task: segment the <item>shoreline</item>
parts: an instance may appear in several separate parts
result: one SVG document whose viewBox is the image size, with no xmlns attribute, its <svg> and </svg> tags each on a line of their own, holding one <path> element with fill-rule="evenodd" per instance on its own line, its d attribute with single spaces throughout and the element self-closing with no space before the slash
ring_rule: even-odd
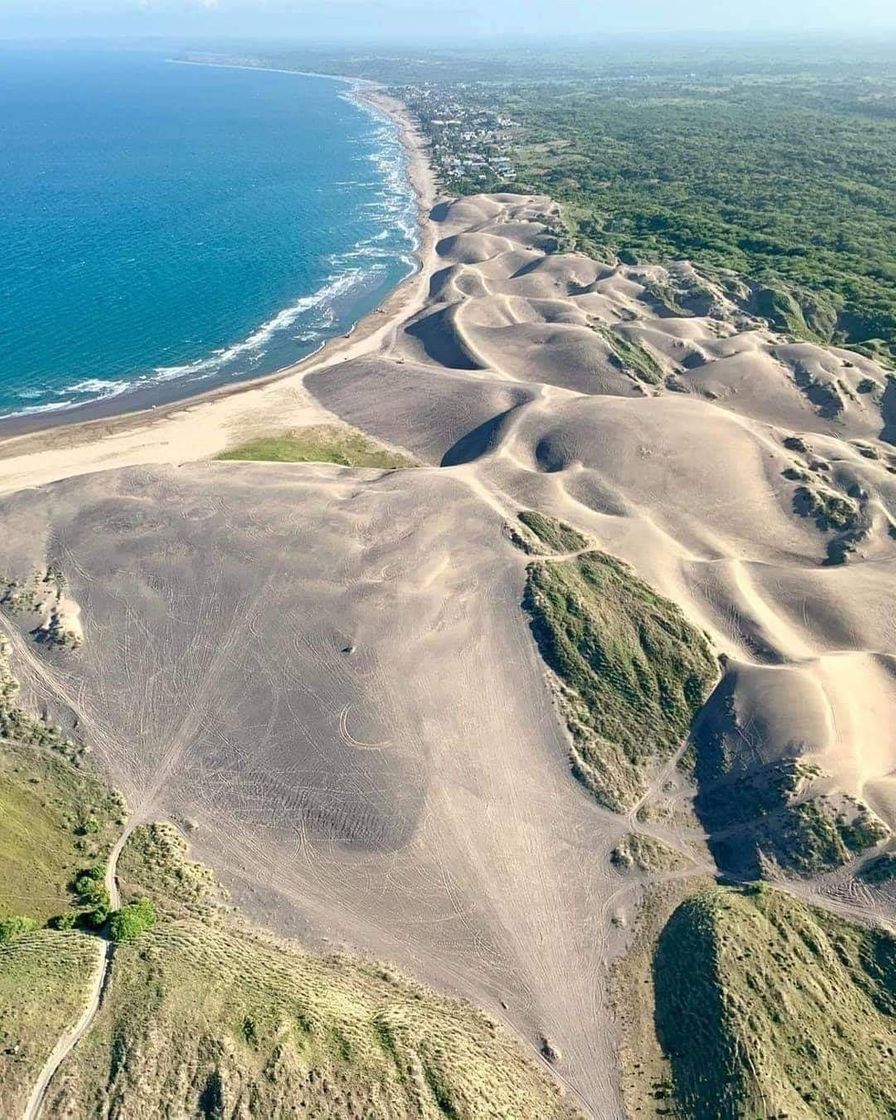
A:
<svg viewBox="0 0 896 1120">
<path fill-rule="evenodd" d="M 384 316 L 390 321 L 405 313 L 405 292 L 422 273 L 433 241 L 428 217 L 436 196 L 435 179 L 425 149 L 425 144 L 404 104 L 373 83 L 336 75 L 328 76 L 347 85 L 346 95 L 363 111 L 390 121 L 395 126 L 405 159 L 405 173 L 415 199 L 418 243 L 413 252 L 415 267 L 377 306 L 362 316 L 345 335 L 323 342 L 313 353 L 274 371 L 193 390 L 174 379 L 52 412 L 0 417 L 0 461 L 21 454 L 33 453 L 56 445 L 58 433 L 78 433 L 88 440 L 95 431 L 100 438 L 114 432 L 152 425 L 183 410 L 234 395 L 240 395 L 306 373 L 337 360 L 344 351 L 365 340 L 384 326 Z M 233 64 L 191 61 L 190 65 L 224 66 Z M 0 489 L 6 489 L 0 478 Z"/>
</svg>

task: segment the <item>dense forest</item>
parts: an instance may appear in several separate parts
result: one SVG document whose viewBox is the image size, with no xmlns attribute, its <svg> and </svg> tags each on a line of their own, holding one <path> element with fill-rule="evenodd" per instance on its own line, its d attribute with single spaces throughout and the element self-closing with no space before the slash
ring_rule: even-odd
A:
<svg viewBox="0 0 896 1120">
<path fill-rule="evenodd" d="M 544 191 L 565 202 L 582 250 L 601 256 L 615 254 L 632 263 L 687 258 L 699 265 L 731 270 L 755 284 L 756 310 L 794 333 L 845 342 L 892 361 L 896 355 L 896 72 L 892 83 L 859 79 L 825 81 L 817 78 L 642 81 L 608 84 L 518 86 L 490 94 L 490 104 L 523 124 L 513 152 L 517 170 L 515 185 Z M 449 186 L 464 192 L 486 185 L 461 179 Z"/>
</svg>

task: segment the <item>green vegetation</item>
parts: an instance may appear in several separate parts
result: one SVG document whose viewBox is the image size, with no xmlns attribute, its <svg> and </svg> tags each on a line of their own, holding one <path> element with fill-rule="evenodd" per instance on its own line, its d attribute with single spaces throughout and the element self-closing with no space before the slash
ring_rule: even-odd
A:
<svg viewBox="0 0 896 1120">
<path fill-rule="evenodd" d="M 855 502 L 831 491 L 818 488 L 812 489 L 806 486 L 798 486 L 794 495 L 794 510 L 802 516 L 814 519 L 819 529 L 826 531 L 840 532 L 855 529 L 859 520 L 859 510 Z"/>
<path fill-rule="evenodd" d="M 332 463 L 346 466 L 378 468 L 386 470 L 412 467 L 416 465 L 410 458 L 382 447 L 355 430 L 334 425 L 319 425 L 254 437 L 223 452 L 216 457 L 220 460 L 241 460 L 279 462 L 305 462 Z"/>
<path fill-rule="evenodd" d="M 782 892 L 760 887 L 740 891 L 721 887 L 703 891 L 679 905 L 659 937 L 654 958 L 655 1020 L 658 1039 L 672 1067 L 672 1083 L 658 1089 L 664 1115 L 695 1120 L 738 1120 L 745 1117 L 787 1117 L 791 1120 L 887 1119 L 896 1113 L 896 1075 L 892 1063 L 896 1045 L 896 938 L 880 930 L 859 926 L 806 906 Z"/>
<path fill-rule="evenodd" d="M 445 192 L 458 195 L 505 189 L 546 193 L 562 203 L 568 229 L 557 246 L 634 264 L 692 260 L 746 307 L 793 335 L 846 344 L 892 364 L 896 358 L 896 85 L 893 41 L 819 43 L 808 36 L 760 43 L 687 41 L 540 47 L 536 68 L 530 51 L 509 47 L 505 50 L 315 51 L 292 47 L 265 51 L 257 63 L 368 78 L 387 84 L 409 105 L 429 138 Z"/>
<path fill-rule="evenodd" d="M 621 872 L 636 871 L 651 873 L 674 871 L 686 866 L 690 861 L 680 853 L 661 841 L 642 833 L 628 833 L 611 852 L 610 859 L 614 867 Z"/>
<path fill-rule="evenodd" d="M 98 878 L 101 890 L 102 869 L 124 817 L 125 808 L 122 795 L 110 790 L 81 764 L 82 750 L 60 731 L 24 711 L 17 703 L 18 686 L 10 670 L 4 646 L 0 650 L 0 860 L 4 870 L 0 885 L 0 917 L 20 914 L 43 924 L 55 917 L 57 927 L 73 914 L 85 916 L 101 907 L 102 900 L 95 897 Z M 107 910 L 97 916 L 100 923 L 105 920 Z"/>
<path fill-rule="evenodd" d="M 887 826 L 862 803 L 850 797 L 813 793 L 812 783 L 825 776 L 817 769 L 792 758 L 749 768 L 732 767 L 721 728 L 715 733 L 702 733 L 696 748 L 694 772 L 698 786 L 695 808 L 709 835 L 710 846 L 717 864 L 729 873 L 745 878 L 758 878 L 769 860 L 787 873 L 813 875 L 842 865 L 890 835 Z"/>
<path fill-rule="evenodd" d="M 62 1033 L 76 1022 L 83 1008 L 91 980 L 99 965 L 101 946 L 97 940 L 80 933 L 42 930 L 23 934 L 0 945 L 0 1116 L 9 1117 L 20 1116 L 40 1070 Z"/>
<path fill-rule="evenodd" d="M 0 914 L 25 914 L 42 924 L 73 909 L 94 909 L 97 903 L 94 897 L 82 894 L 85 867 L 105 860 L 117 832 L 122 811 L 121 799 L 107 790 L 97 779 L 46 749 L 0 744 L 0 862 L 4 868 L 0 889 Z"/>
<path fill-rule="evenodd" d="M 529 510 L 518 513 L 518 521 L 535 536 L 538 542 L 552 552 L 560 554 L 576 552 L 588 547 L 589 539 L 569 525 L 551 516 Z"/>
<path fill-rule="evenodd" d="M 52 1114 L 103 1115 L 114 1100 L 116 1111 L 133 1118 L 158 1116 L 161 1101 L 169 1115 L 235 1115 L 246 1101 L 257 1116 L 295 1115 L 322 1120 L 421 1118 L 549 1120 L 574 1116 L 556 1087 L 493 1020 L 465 1004 L 445 999 L 383 967 L 339 956 L 320 958 L 248 929 L 214 903 L 222 895 L 212 876 L 186 859 L 184 843 L 169 825 L 137 829 L 124 848 L 120 863 L 126 891 L 146 889 L 148 898 L 128 905 L 111 919 L 113 937 L 118 916 L 141 909 L 140 932 L 118 940 L 110 985 L 94 1026 L 60 1071 L 51 1088 L 48 1109 Z M 147 922 L 151 909 L 158 922 Z"/>
<path fill-rule="evenodd" d="M 636 340 L 627 338 L 613 329 L 595 325 L 595 329 L 600 333 L 610 347 L 612 361 L 623 371 L 631 374 L 641 381 L 651 385 L 661 385 L 664 378 L 663 369 L 647 348 Z"/>
<path fill-rule="evenodd" d="M 253 1116 L 298 1115 L 329 1120 L 393 1120 L 397 1117 L 513 1118 L 539 1120 L 570 1115 L 556 1089 L 492 1020 L 465 1005 L 444 1000 L 380 967 L 341 958 L 316 959 L 233 928 L 210 928 L 192 919 L 157 924 L 136 942 L 117 946 L 112 983 L 91 1032 L 66 1063 L 50 1090 L 50 1114 L 101 1115 L 113 1099 L 122 1114 L 137 1118 L 157 1115 L 160 1100 L 171 1115 L 230 1115 L 240 1101 L 251 1101 Z"/>
<path fill-rule="evenodd" d="M 573 246 L 601 260 L 616 256 L 630 264 L 693 260 L 738 298 L 737 276 L 750 281 L 742 307 L 769 320 L 776 328 L 799 337 L 843 343 L 892 363 L 896 357 L 896 275 L 893 265 L 896 198 L 889 184 L 896 180 L 896 87 L 891 70 L 848 78 L 795 70 L 784 58 L 777 73 L 756 76 L 749 61 L 732 60 L 708 75 L 654 73 L 622 82 L 602 79 L 451 86 L 442 91 L 472 117 L 483 111 L 514 122 L 515 129 L 497 133 L 496 149 L 514 166 L 513 188 L 547 193 L 563 203 Z M 485 164 L 455 167 L 444 177 L 447 190 L 461 194 L 506 187 L 499 159 Z M 445 111 L 429 90 L 403 91 L 428 131 Z"/>
<path fill-rule="evenodd" d="M 0 943 L 9 942 L 24 934 L 33 932 L 37 927 L 37 922 L 32 918 L 25 916 L 15 915 L 0 920 Z"/>
<path fill-rule="evenodd" d="M 84 749 L 63 732 L 61 728 L 36 717 L 27 712 L 18 705 L 20 687 L 12 672 L 9 659 L 9 646 L 4 636 L 0 633 L 0 742 L 7 740 L 24 745 L 31 745 L 49 748 L 74 761 L 78 761 Z"/>
<path fill-rule="evenodd" d="M 544 660 L 559 680 L 559 701 L 572 737 L 572 769 L 604 805 L 618 812 L 631 806 L 645 791 L 651 768 L 671 757 L 682 742 L 717 675 L 717 664 L 703 635 L 689 624 L 675 605 L 657 594 L 623 563 L 596 550 L 567 561 L 530 563 L 523 605 L 530 615 L 532 631 Z"/>
<path fill-rule="evenodd" d="M 187 844 L 176 828 L 167 822 L 157 822 L 136 828 L 129 836 L 118 862 L 118 882 L 123 899 L 128 904 L 146 896 L 151 899 L 160 918 L 173 919 L 191 917 L 210 922 L 221 916 L 226 894 L 210 869 L 187 858 Z"/>
<path fill-rule="evenodd" d="M 870 860 L 864 864 L 859 873 L 860 878 L 865 882 L 874 885 L 882 885 L 896 881 L 896 853 L 887 852 Z"/>
<path fill-rule="evenodd" d="M 111 940 L 117 943 L 134 941 L 148 930 L 155 926 L 157 919 L 156 911 L 152 902 L 146 897 L 126 905 L 111 914 L 109 921 L 109 935 Z"/>
</svg>

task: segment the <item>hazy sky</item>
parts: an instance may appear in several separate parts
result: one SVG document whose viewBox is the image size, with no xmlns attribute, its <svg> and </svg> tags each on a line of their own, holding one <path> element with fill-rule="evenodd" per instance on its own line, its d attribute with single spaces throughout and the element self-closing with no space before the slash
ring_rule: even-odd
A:
<svg viewBox="0 0 896 1120">
<path fill-rule="evenodd" d="M 603 31 L 833 31 L 844 29 L 861 33 L 896 29 L 896 0 L 685 0 L 529 0 L 0 0 L 0 38 L 22 35 L 135 34 L 296 36 L 304 38 L 438 38 L 455 41 L 492 35 L 598 35 Z"/>
</svg>

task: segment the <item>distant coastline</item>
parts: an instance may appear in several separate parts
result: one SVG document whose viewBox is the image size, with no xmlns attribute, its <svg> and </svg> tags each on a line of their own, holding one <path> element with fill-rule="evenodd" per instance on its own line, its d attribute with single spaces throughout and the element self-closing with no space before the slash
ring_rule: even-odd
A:
<svg viewBox="0 0 896 1120">
<path fill-rule="evenodd" d="M 324 360 L 347 340 L 363 336 L 365 323 L 372 329 L 382 325 L 382 312 L 421 268 L 426 239 L 425 228 L 434 190 L 433 177 L 424 147 L 405 106 L 369 80 L 213 60 L 168 59 L 173 64 L 247 70 L 255 69 L 299 76 L 326 78 L 345 86 L 345 97 L 361 110 L 392 128 L 403 152 L 402 173 L 414 194 L 416 225 L 408 258 L 414 260 L 407 273 L 376 306 L 360 315 L 341 336 L 324 340 L 300 360 L 256 374 L 211 373 L 200 380 L 174 375 L 167 379 L 130 383 L 118 393 L 59 408 L 0 416 L 0 442 L 57 428 L 138 415 L 150 411 L 160 415 L 196 400 L 237 393 L 258 385 L 273 381 Z M 293 311 L 288 307 L 272 320 L 257 327 L 255 335 L 276 328 L 276 319 Z M 234 354 L 251 345 L 253 335 L 244 342 L 231 345 Z M 184 369 L 199 368 L 206 362 L 211 365 L 213 359 L 201 359 Z M 298 302 L 312 301 L 326 293 L 313 293 Z"/>
</svg>

